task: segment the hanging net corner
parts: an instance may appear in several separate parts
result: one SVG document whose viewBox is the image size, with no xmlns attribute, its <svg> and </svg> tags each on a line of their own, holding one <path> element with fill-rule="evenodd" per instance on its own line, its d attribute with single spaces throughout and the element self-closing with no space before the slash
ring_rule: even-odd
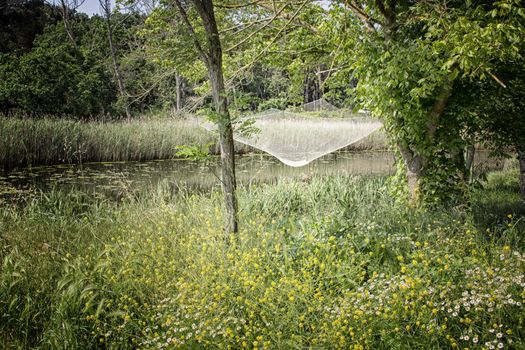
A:
<svg viewBox="0 0 525 350">
<path fill-rule="evenodd" d="M 294 112 L 284 111 L 272 108 L 259 113 L 241 118 L 241 122 L 250 118 L 253 128 L 256 132 L 246 135 L 238 131 L 234 131 L 234 140 L 263 151 L 275 157 L 285 164 L 294 167 L 304 166 L 316 159 L 351 145 L 366 137 L 383 126 L 382 123 L 369 117 L 363 113 L 357 113 L 344 117 L 337 113 L 332 113 L 338 117 L 314 117 L 310 115 Z M 323 109 L 329 112 L 340 111 L 332 104 L 331 107 L 318 100 L 316 109 L 322 105 L 329 108 L 333 107 L 333 110 Z M 212 123 L 205 123 L 201 125 L 210 131 L 216 128 Z M 309 108 L 314 108 L 315 104 L 304 108 L 305 112 Z"/>
</svg>

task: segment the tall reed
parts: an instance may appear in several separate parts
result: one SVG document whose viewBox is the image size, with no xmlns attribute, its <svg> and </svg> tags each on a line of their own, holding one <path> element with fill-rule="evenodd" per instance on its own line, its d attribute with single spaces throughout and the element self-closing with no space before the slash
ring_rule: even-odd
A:
<svg viewBox="0 0 525 350">
<path fill-rule="evenodd" d="M 38 119 L 10 117 L 0 117 L 0 167 L 7 169 L 19 166 L 49 164 L 114 161 L 137 161 L 175 158 L 179 146 L 215 144 L 209 151 L 216 154 L 220 151 L 216 144 L 216 135 L 200 127 L 199 122 L 195 119 L 149 119 L 126 122 L 77 121 L 69 119 L 48 117 Z M 385 147 L 384 137 L 372 136 L 369 140 L 364 140 L 356 145 L 356 150 Z M 254 152 L 253 148 L 237 142 L 236 147 L 237 153 Z M 305 139 L 310 136 L 306 132 Z"/>
<path fill-rule="evenodd" d="M 104 122 L 92 121 L 86 122 L 64 119 L 48 118 L 36 119 L 0 118 L 0 163 L 5 167 L 29 164 L 41 164 L 74 163 L 92 161 L 109 161 L 142 160 L 173 158 L 177 150 L 177 146 L 189 144 L 205 144 L 213 141 L 213 135 L 200 127 L 196 121 L 188 120 L 170 120 L 158 121 L 152 120 L 128 122 Z"/>
</svg>

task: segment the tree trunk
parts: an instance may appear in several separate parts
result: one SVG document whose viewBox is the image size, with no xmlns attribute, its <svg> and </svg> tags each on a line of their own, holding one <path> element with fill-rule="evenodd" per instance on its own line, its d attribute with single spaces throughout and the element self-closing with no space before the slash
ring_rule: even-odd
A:
<svg viewBox="0 0 525 350">
<path fill-rule="evenodd" d="M 116 53 L 116 49 L 114 45 L 113 38 L 113 28 L 111 22 L 111 11 L 110 4 L 108 0 L 99 0 L 100 3 L 104 11 L 107 32 L 111 58 L 120 96 L 123 98 L 126 117 L 129 122 L 131 119 L 131 114 L 128 102 L 127 94 L 125 84 L 122 78 L 119 65 L 117 60 Z"/>
<path fill-rule="evenodd" d="M 324 84 L 323 73 L 322 73 L 325 68 L 321 63 L 318 67 L 318 70 L 316 74 L 317 75 L 318 95 L 318 99 L 319 99 L 323 98 L 324 94 Z"/>
<path fill-rule="evenodd" d="M 425 158 L 419 155 L 417 155 L 411 150 L 407 147 L 398 144 L 398 149 L 402 157 L 406 170 L 407 184 L 409 192 L 410 200 L 412 203 L 416 203 L 419 201 L 420 193 L 420 179 L 424 176 L 424 172 Z"/>
<path fill-rule="evenodd" d="M 176 81 L 176 110 L 177 112 L 181 111 L 182 107 L 182 77 L 179 75 L 177 73 L 175 77 Z"/>
<path fill-rule="evenodd" d="M 421 178 L 425 176 L 425 168 L 427 161 L 426 157 L 414 151 L 408 146 L 398 145 L 398 148 L 402 156 L 406 170 L 407 183 L 411 201 L 415 202 L 419 201 L 421 192 L 420 187 L 421 183 L 420 182 Z M 426 131 L 425 136 L 430 144 L 434 144 L 439 123 L 439 121 L 445 109 L 452 91 L 453 84 L 453 80 L 447 79 L 441 88 L 428 114 L 428 119 L 426 125 Z"/>
<path fill-rule="evenodd" d="M 236 194 L 236 180 L 234 150 L 233 130 L 229 112 L 223 73 L 222 60 L 222 50 L 220 38 L 215 19 L 212 0 L 194 0 L 196 6 L 205 28 L 209 51 L 205 62 L 209 73 L 215 107 L 218 114 L 219 142 L 221 154 L 221 178 L 225 204 L 225 231 L 232 233 L 238 233 L 238 221 L 237 214 L 238 208 Z"/>
<path fill-rule="evenodd" d="M 306 70 L 305 76 L 303 84 L 303 103 L 306 104 L 310 102 L 311 101 L 310 96 L 310 87 L 309 76 L 309 72 L 310 71 Z"/>
<path fill-rule="evenodd" d="M 116 58 L 116 50 L 113 44 L 113 36 L 112 31 L 113 30 L 109 29 L 109 23 L 108 26 L 108 37 L 110 48 L 111 56 L 113 64 L 115 75 L 117 81 L 119 92 L 121 96 L 124 100 L 124 105 L 126 117 L 128 121 L 131 120 L 131 114 L 129 106 L 128 101 L 125 85 L 121 75 L 120 68 L 118 62 Z"/>
<path fill-rule="evenodd" d="M 70 27 L 70 14 L 71 10 L 69 7 L 69 3 L 65 3 L 67 2 L 64 0 L 60 1 L 61 5 L 62 17 L 65 30 L 69 38 L 75 47 L 77 46 L 75 38 L 73 33 Z"/>
<path fill-rule="evenodd" d="M 520 172 L 519 179 L 521 197 L 525 202 L 525 147 L 522 147 L 518 148 L 518 156 Z"/>
<path fill-rule="evenodd" d="M 454 81 L 448 78 L 444 83 L 439 92 L 436 98 L 429 113 L 429 116 L 427 124 L 427 136 L 430 141 L 434 141 L 436 136 L 437 129 L 439 122 L 439 120 L 444 112 L 447 105 L 450 97 L 452 93 L 453 85 Z"/>
<path fill-rule="evenodd" d="M 229 114 L 222 75 L 222 69 L 215 65 L 210 71 L 210 77 L 215 76 L 211 80 L 216 110 L 221 115 L 218 121 L 219 133 L 219 142 L 221 158 L 221 177 L 224 196 L 226 213 L 225 224 L 226 231 L 234 233 L 238 232 L 237 205 L 237 201 L 235 192 L 236 188 L 236 179 L 234 155 L 234 149 L 233 130 Z"/>
<path fill-rule="evenodd" d="M 465 179 L 469 182 L 467 183 L 472 183 L 474 178 L 473 169 L 475 154 L 475 146 L 473 142 L 472 143 L 468 145 L 465 149 L 464 157 L 465 171 Z"/>
</svg>

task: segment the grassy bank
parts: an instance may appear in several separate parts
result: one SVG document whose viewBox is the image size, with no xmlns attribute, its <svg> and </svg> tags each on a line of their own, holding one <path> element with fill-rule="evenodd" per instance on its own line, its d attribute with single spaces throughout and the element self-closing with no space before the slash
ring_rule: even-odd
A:
<svg viewBox="0 0 525 350">
<path fill-rule="evenodd" d="M 386 190 L 384 178 L 339 177 L 313 178 L 310 183 L 290 182 L 240 189 L 242 231 L 238 239 L 228 240 L 221 231 L 220 193 L 199 196 L 181 192 L 171 193 L 168 186 L 138 192 L 118 204 L 81 194 L 47 193 L 23 206 L 0 208 L 0 348 L 79 349 L 267 348 L 372 349 L 524 348 L 525 295 L 524 214 L 514 183 L 501 185 L 502 175 L 490 177 L 488 187 L 473 192 L 471 209 L 457 208 L 429 213 L 396 206 Z"/>
<path fill-rule="evenodd" d="M 170 119 L 135 121 L 130 123 L 124 122 L 81 122 L 72 120 L 48 118 L 38 119 L 24 119 L 0 117 L 0 167 L 11 168 L 18 166 L 107 161 L 133 161 L 176 158 L 177 146 L 188 145 L 205 145 L 216 141 L 215 135 L 200 127 L 196 120 L 182 120 Z M 352 149 L 361 150 L 387 148 L 384 135 L 376 133 L 354 145 Z M 253 152 L 251 147 L 237 143 L 237 152 L 242 153 Z M 218 153 L 218 146 L 211 146 L 212 153 Z"/>
</svg>

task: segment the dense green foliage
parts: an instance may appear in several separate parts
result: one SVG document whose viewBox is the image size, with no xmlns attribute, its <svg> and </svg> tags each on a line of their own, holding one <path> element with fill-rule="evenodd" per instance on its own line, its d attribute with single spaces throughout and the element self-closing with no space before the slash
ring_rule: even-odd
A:
<svg viewBox="0 0 525 350">
<path fill-rule="evenodd" d="M 259 0 L 239 7 L 233 1 L 216 1 L 214 10 L 223 48 L 223 68 L 232 116 L 269 108 L 290 108 L 323 96 L 339 106 L 364 107 L 384 122 L 391 143 L 398 153 L 399 171 L 395 195 L 399 198 L 407 197 L 406 182 L 412 198 L 431 205 L 465 201 L 465 183 L 468 178 L 468 152 L 475 143 L 488 145 L 501 153 L 509 150 L 523 153 L 523 90 L 524 52 L 523 37 L 525 18 L 522 0 L 483 1 L 411 2 L 393 0 L 375 1 L 332 1 L 324 3 Z M 47 5 L 37 0 L 29 0 L 10 5 L 2 20 L 1 36 L 7 38 L 0 54 L 0 109 L 5 113 L 21 111 L 26 115 L 71 115 L 78 117 L 130 114 L 136 116 L 149 111 L 165 111 L 180 108 L 211 107 L 210 85 L 205 68 L 193 46 L 192 35 L 182 23 L 178 9 L 169 1 L 161 1 L 145 13 L 135 7 L 140 1 L 120 1 L 129 8 L 125 11 L 112 10 L 111 15 L 116 62 L 112 62 L 105 17 L 71 13 L 66 26 L 59 7 Z M 195 36 L 206 46 L 205 34 L 194 8 L 190 5 L 187 12 L 196 29 Z M 114 64 L 116 63 L 125 91 L 120 91 Z M 25 26 L 27 16 L 34 18 L 34 26 Z"/>
<path fill-rule="evenodd" d="M 525 232 L 523 199 L 525 195 L 524 43 L 525 15 L 523 0 L 473 1 L 336 0 L 332 1 L 206 1 L 208 18 L 190 1 L 159 0 L 146 14 L 132 7 L 140 1 L 124 0 L 118 3 L 131 8 L 91 17 L 73 12 L 65 19 L 59 7 L 39 0 L 0 1 L 0 114 L 0 167 L 34 164 L 169 158 L 179 155 L 205 157 L 214 137 L 193 122 L 169 119 L 101 122 L 95 120 L 167 111 L 184 106 L 209 108 L 212 104 L 206 70 L 224 73 L 226 90 L 214 94 L 219 110 L 209 113 L 224 131 L 228 104 L 232 118 L 257 109 L 295 107 L 323 96 L 340 106 L 364 107 L 384 122 L 388 137 L 397 152 L 399 172 L 396 178 L 322 177 L 242 188 L 238 191 L 240 228 L 238 236 L 224 234 L 220 192 L 193 194 L 165 183 L 156 188 L 127 189 L 117 203 L 101 195 L 52 190 L 0 203 L 0 348 L 14 349 L 164 349 L 182 348 L 457 349 L 525 348 Z M 485 181 L 471 181 L 466 153 L 476 144 L 488 145 L 500 154 L 519 153 L 521 170 L 489 174 Z M 210 30 L 210 17 L 217 18 L 218 34 Z M 426 205 L 401 206 L 410 198 Z M 235 196 L 234 181 L 227 195 Z M 229 171 L 234 175 L 233 151 Z"/>
<path fill-rule="evenodd" d="M 469 121 L 469 133 L 477 141 L 486 143 L 501 151 L 510 150 L 515 151 L 521 149 L 525 151 L 525 118 L 519 117 L 525 114 L 525 71 L 517 64 L 510 62 L 498 68 L 496 74 L 505 82 L 503 86 L 493 80 L 487 80 L 479 82 L 464 82 L 461 86 L 462 92 L 452 101 L 453 111 Z M 459 99 L 465 99 L 466 95 L 474 97 L 467 102 L 458 102 Z"/>
<path fill-rule="evenodd" d="M 464 181 L 464 147 L 487 135 L 484 131 L 491 128 L 493 136 L 501 132 L 494 125 L 512 127 L 521 117 L 517 110 L 503 112 L 512 97 L 514 106 L 521 98 L 520 89 L 509 83 L 508 93 L 493 93 L 490 104 L 491 108 L 476 118 L 471 118 L 483 103 L 480 88 L 513 78 L 504 72 L 507 66 L 512 65 L 515 72 L 524 70 L 523 24 L 525 17 L 522 2 L 513 0 L 493 2 L 479 1 L 411 2 L 391 0 L 374 2 L 366 1 L 342 1 L 342 5 L 333 9 L 333 16 L 329 20 L 338 23 L 332 26 L 332 47 L 342 46 L 341 54 L 337 59 L 340 65 L 348 64 L 344 71 L 352 73 L 357 80 L 356 92 L 362 104 L 384 121 L 389 135 L 399 154 L 401 177 L 408 181 L 412 196 L 431 203 L 461 198 Z M 509 117 L 504 121 L 495 121 L 501 113 Z"/>
<path fill-rule="evenodd" d="M 427 348 L 481 348 L 503 344 L 505 348 L 523 348 L 524 282 L 523 209 L 516 194 L 516 178 L 504 175 L 490 176 L 488 186 L 474 195 L 472 210 L 417 212 L 393 205 L 383 178 L 315 178 L 309 183 L 291 182 L 247 188 L 239 191 L 243 228 L 237 241 L 228 242 L 221 230 L 220 192 L 209 195 L 171 194 L 167 187 L 141 190 L 119 204 L 80 193 L 47 192 L 21 206 L 3 206 L 0 213 L 0 257 L 3 269 L 0 278 L 0 345 L 4 348 L 79 349 L 183 348 L 287 348 L 291 347 L 392 349 Z"/>
<path fill-rule="evenodd" d="M 160 6 L 147 16 L 135 9 L 127 14 L 116 11 L 112 12 L 117 60 L 126 90 L 126 98 L 119 96 L 118 85 L 110 55 L 104 18 L 100 16 L 88 17 L 81 13 L 70 13 L 67 28 L 63 22 L 59 6 L 52 6 L 37 0 L 29 0 L 11 4 L 0 22 L 0 34 L 6 37 L 6 43 L 0 52 L 0 112 L 7 113 L 15 111 L 37 116 L 44 114 L 67 115 L 86 117 L 107 114 L 115 116 L 123 115 L 126 102 L 135 115 L 150 110 L 169 110 L 177 107 L 177 94 L 181 95 L 182 104 L 192 107 L 210 102 L 205 69 L 192 48 L 192 41 L 185 30 L 172 19 L 179 17 L 173 7 Z M 270 48 L 266 43 L 276 30 L 261 31 L 256 27 L 246 41 L 243 35 L 247 33 L 239 28 L 238 32 L 231 30 L 242 17 L 248 20 L 252 15 L 261 18 L 269 15 L 269 11 L 256 6 L 234 11 L 222 11 L 218 13 L 221 29 L 231 28 L 223 32 L 226 52 L 225 69 L 231 94 L 231 104 L 238 110 L 252 110 L 301 104 L 323 96 L 314 72 L 316 66 L 313 62 L 321 58 L 324 51 L 311 55 L 306 73 L 299 63 L 305 56 L 283 60 L 269 54 Z M 286 19 L 276 18 L 274 22 L 284 26 Z M 286 50 L 281 39 L 275 49 Z M 267 46 L 264 50 L 265 55 L 256 52 L 260 46 Z M 313 14 L 309 11 L 300 16 L 301 20 Z M 27 18 L 32 18 L 34 26 L 27 26 Z M 242 46 L 234 44 L 242 38 Z M 182 82 L 177 87 L 177 78 Z"/>
<path fill-rule="evenodd" d="M 61 23 L 47 28 L 44 34 L 35 40 L 33 50 L 17 59 L 14 54 L 9 54 L 2 58 L 9 66 L 4 66 L 6 77 L 2 82 L 3 108 L 13 107 L 39 115 L 45 113 L 51 113 L 62 115 L 90 116 L 102 113 L 114 97 L 111 91 L 110 77 L 100 64 L 100 56 L 90 52 L 84 53 L 69 40 Z M 82 32 L 89 29 L 82 27 Z"/>
<path fill-rule="evenodd" d="M 0 53 L 0 111 L 5 114 L 16 112 L 37 116 L 48 114 L 73 116 L 80 118 L 106 115 L 121 116 L 124 110 L 123 101 L 119 98 L 117 83 L 112 64 L 104 19 L 99 16 L 88 17 L 84 14 L 74 14 L 69 22 L 68 33 L 62 21 L 55 18 L 44 18 L 39 21 L 40 27 L 34 30 L 30 45 L 23 46 L 15 41 Z M 115 11 L 113 21 L 119 24 L 114 27 L 113 39 L 122 76 L 126 85 L 131 109 L 136 112 L 143 112 L 158 108 L 169 103 L 162 89 L 162 84 L 155 86 L 156 65 L 145 60 L 140 48 L 143 44 L 138 34 L 139 29 L 144 21 L 144 16 L 137 14 L 125 15 Z M 23 7 L 31 5 L 38 8 L 42 12 L 52 12 L 58 17 L 59 8 L 36 1 L 28 1 L 28 5 L 12 6 L 25 15 L 18 19 L 10 17 L 10 21 L 22 27 L 26 18 L 41 19 Z M 2 29 L 9 29 L 8 25 Z"/>
<path fill-rule="evenodd" d="M 42 33 L 45 27 L 57 23 L 60 19 L 60 14 L 57 8 L 51 6 L 47 6 L 43 0 L 23 1 L 16 1 L 2 0 L 0 4 L 0 53 L 7 53 L 12 52 L 18 54 L 29 52 L 33 46 L 33 42 L 36 36 Z"/>
</svg>

